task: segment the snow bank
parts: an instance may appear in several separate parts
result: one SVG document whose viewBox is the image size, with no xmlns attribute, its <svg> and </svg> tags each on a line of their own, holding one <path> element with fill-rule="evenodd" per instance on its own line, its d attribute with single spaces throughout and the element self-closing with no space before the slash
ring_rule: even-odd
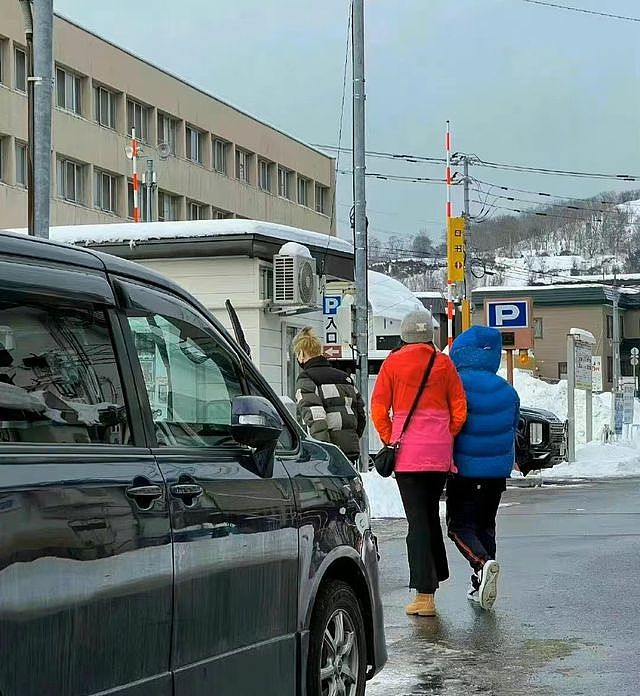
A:
<svg viewBox="0 0 640 696">
<path fill-rule="evenodd" d="M 395 478 L 391 477 L 386 478 L 382 477 L 375 471 L 372 471 L 361 474 L 365 489 L 370 505 L 370 516 L 373 518 L 404 518 L 405 516 L 403 505 Z"/>
<path fill-rule="evenodd" d="M 544 480 L 570 479 L 586 479 L 632 477 L 640 477 L 640 451 L 630 444 L 604 444 L 597 442 L 592 442 L 577 450 L 576 457 L 577 462 L 560 464 L 542 473 Z"/>
<path fill-rule="evenodd" d="M 402 320 L 409 312 L 417 310 L 425 310 L 424 306 L 413 293 L 402 283 L 384 274 L 370 270 L 368 274 L 369 292 L 369 300 L 374 315 L 391 319 Z"/>
<path fill-rule="evenodd" d="M 550 384 L 534 377 L 530 373 L 515 369 L 514 374 L 514 386 L 518 392 L 523 407 L 538 408 L 552 412 L 562 420 L 566 420 L 568 413 L 568 405 L 567 400 L 568 386 L 567 381 L 563 380 L 556 384 Z M 608 391 L 600 394 L 593 394 L 593 433 L 594 439 L 599 439 L 605 425 L 610 423 L 611 395 Z M 576 444 L 582 444 L 586 442 L 585 424 L 586 420 L 586 392 L 575 390 Z M 640 422 L 640 401 L 636 399 L 635 416 L 635 423 Z M 502 376 L 506 376 L 505 372 L 501 371 Z"/>
</svg>

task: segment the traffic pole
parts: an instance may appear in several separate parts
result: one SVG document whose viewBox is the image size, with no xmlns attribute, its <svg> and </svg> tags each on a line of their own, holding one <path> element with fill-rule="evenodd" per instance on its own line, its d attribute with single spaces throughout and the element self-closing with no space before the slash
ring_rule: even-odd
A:
<svg viewBox="0 0 640 696">
<path fill-rule="evenodd" d="M 451 167 L 451 140 L 450 123 L 447 119 L 446 126 L 445 144 L 446 158 L 446 169 L 445 173 L 446 189 L 446 223 L 448 231 L 449 221 L 452 216 L 451 191 L 452 180 Z M 454 311 L 453 282 L 449 268 L 447 283 L 447 323 L 448 345 L 450 351 L 452 349 L 454 331 L 453 329 Z M 451 244 L 448 234 L 446 243 Z M 451 249 L 448 249 L 448 254 L 451 255 Z"/>
<path fill-rule="evenodd" d="M 471 327 L 471 320 L 472 276 L 470 271 L 469 248 L 470 207 L 468 158 L 465 154 L 462 158 L 463 164 L 464 209 L 463 216 L 465 223 L 465 236 L 464 265 L 465 269 L 464 292 L 464 296 L 462 304 L 462 327 L 463 331 Z"/>
<path fill-rule="evenodd" d="M 364 48 L 364 0 L 354 0 L 352 6 L 353 98 L 353 184 L 354 206 L 354 248 L 356 299 L 355 315 L 357 360 L 357 386 L 365 404 L 369 405 L 368 372 L 369 329 L 368 324 L 368 264 L 365 175 L 366 171 L 365 148 L 365 71 Z M 360 439 L 360 471 L 368 471 L 369 449 L 368 424 Z"/>
<path fill-rule="evenodd" d="M 137 144 L 135 127 L 131 129 L 132 168 L 133 203 L 133 219 L 135 223 L 140 223 L 139 195 L 139 180 L 137 168 L 138 147 Z"/>
</svg>

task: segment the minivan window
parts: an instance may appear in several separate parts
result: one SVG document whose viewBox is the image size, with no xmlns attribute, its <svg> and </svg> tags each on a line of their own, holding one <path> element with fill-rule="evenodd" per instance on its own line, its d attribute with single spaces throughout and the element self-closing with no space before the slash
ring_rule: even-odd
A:
<svg viewBox="0 0 640 696">
<path fill-rule="evenodd" d="M 230 433 L 232 400 L 243 393 L 238 369 L 225 348 L 211 335 L 183 320 L 153 314 L 142 316 L 129 317 L 129 324 L 135 339 L 135 346 L 146 387 L 159 446 L 168 447 L 209 447 L 234 443 Z"/>
<path fill-rule="evenodd" d="M 123 445 L 129 442 L 128 420 L 122 388 L 107 318 L 104 312 L 90 308 L 66 307 L 3 299 L 0 303 L 0 443 L 26 443 Z"/>
</svg>

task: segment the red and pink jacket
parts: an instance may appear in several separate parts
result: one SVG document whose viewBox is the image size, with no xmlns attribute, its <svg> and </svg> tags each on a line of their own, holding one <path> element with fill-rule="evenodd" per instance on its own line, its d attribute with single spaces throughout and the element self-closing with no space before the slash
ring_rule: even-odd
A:
<svg viewBox="0 0 640 696">
<path fill-rule="evenodd" d="M 456 472 L 452 457 L 454 438 L 464 425 L 467 413 L 465 392 L 457 372 L 449 357 L 438 351 L 428 383 L 422 394 L 408 428 L 403 437 L 396 459 L 395 472 Z M 420 384 L 433 350 L 433 345 L 420 343 L 407 345 L 389 355 L 383 363 L 374 388 L 371 401 L 371 414 L 374 425 L 384 443 L 389 444 L 397 441 Z"/>
</svg>

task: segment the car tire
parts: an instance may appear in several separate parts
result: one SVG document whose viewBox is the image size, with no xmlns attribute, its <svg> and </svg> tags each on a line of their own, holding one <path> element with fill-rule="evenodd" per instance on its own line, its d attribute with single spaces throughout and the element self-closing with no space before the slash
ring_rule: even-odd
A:
<svg viewBox="0 0 640 696">
<path fill-rule="evenodd" d="M 331 581 L 320 589 L 311 621 L 309 651 L 307 669 L 307 696 L 363 696 L 366 684 L 366 634 L 362 612 L 357 596 L 350 585 L 342 581 Z"/>
</svg>

